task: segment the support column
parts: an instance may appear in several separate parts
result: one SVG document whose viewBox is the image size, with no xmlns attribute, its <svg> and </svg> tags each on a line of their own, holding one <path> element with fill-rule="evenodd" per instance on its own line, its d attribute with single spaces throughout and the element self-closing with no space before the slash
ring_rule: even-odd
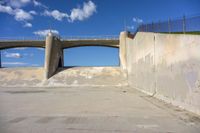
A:
<svg viewBox="0 0 200 133">
<path fill-rule="evenodd" d="M 120 40 L 119 38 L 120 42 L 119 51 L 120 63 L 120 67 L 123 69 L 121 70 L 126 70 L 127 68 L 127 64 L 126 53 L 127 55 L 126 50 L 126 38 L 128 37 L 128 33 L 126 30 L 125 32 L 121 32 L 120 35 Z"/>
<path fill-rule="evenodd" d="M 60 40 L 51 33 L 49 33 L 46 38 L 45 55 L 45 78 L 48 79 L 53 76 L 56 72 L 58 68 L 58 67 L 62 67 L 63 65 L 63 53 L 62 46 Z"/>
</svg>

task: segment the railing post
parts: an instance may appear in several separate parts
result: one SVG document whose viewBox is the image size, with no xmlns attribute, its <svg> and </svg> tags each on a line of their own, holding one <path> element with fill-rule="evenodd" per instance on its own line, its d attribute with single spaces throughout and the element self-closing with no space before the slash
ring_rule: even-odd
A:
<svg viewBox="0 0 200 133">
<path fill-rule="evenodd" d="M 152 22 L 152 32 L 155 32 L 154 26 L 154 22 Z"/>
<path fill-rule="evenodd" d="M 161 23 L 159 19 L 158 27 L 158 31 L 156 32 L 161 32 Z"/>
<path fill-rule="evenodd" d="M 183 19 L 183 32 L 185 35 L 186 31 L 186 19 L 184 14 Z"/>
<path fill-rule="evenodd" d="M 171 33 L 171 21 L 169 17 L 168 22 L 168 32 Z"/>
<path fill-rule="evenodd" d="M 2 67 L 1 60 L 1 49 L 0 52 L 0 69 Z"/>
<path fill-rule="evenodd" d="M 148 25 L 146 23 L 146 32 L 148 32 Z"/>
</svg>

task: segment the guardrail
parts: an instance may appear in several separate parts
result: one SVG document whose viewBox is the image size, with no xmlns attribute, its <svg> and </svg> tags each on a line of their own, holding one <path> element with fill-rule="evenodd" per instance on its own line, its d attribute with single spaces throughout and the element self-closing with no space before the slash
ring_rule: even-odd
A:
<svg viewBox="0 0 200 133">
<path fill-rule="evenodd" d="M 45 37 L 0 37 L 0 41 L 44 41 L 45 39 Z"/>
<path fill-rule="evenodd" d="M 61 37 L 61 40 L 119 40 L 119 36 L 117 35 L 105 35 L 103 36 L 67 36 Z"/>
<path fill-rule="evenodd" d="M 146 32 L 164 33 L 191 33 L 196 34 L 194 33 L 200 32 L 200 16 L 183 16 L 182 18 L 172 19 L 170 18 L 166 21 L 153 22 L 151 23 L 146 24 L 142 24 L 139 26 L 137 31 Z"/>
<path fill-rule="evenodd" d="M 66 36 L 62 37 L 58 36 L 59 39 L 62 40 L 119 40 L 119 36 L 115 35 L 106 35 L 104 36 Z M 0 41 L 44 41 L 45 39 L 45 37 L 0 37 Z"/>
</svg>

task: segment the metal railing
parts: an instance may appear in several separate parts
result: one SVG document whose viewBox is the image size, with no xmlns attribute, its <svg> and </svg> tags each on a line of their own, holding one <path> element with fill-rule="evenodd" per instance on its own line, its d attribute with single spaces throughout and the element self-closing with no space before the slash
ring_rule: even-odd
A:
<svg viewBox="0 0 200 133">
<path fill-rule="evenodd" d="M 173 19 L 173 20 L 169 18 L 167 21 L 161 21 L 154 23 L 154 22 L 146 24 L 143 24 L 139 26 L 137 31 L 144 32 L 148 32 L 165 33 L 193 33 L 200 32 L 200 16 L 192 16 L 188 17 L 184 16 L 181 18 Z"/>
<path fill-rule="evenodd" d="M 119 40 L 119 36 L 117 35 L 104 35 L 102 36 L 66 36 L 62 37 L 58 36 L 59 39 L 64 40 Z M 37 36 L 39 37 L 35 36 L 37 37 L 0 37 L 0 41 L 44 41 L 45 39 L 45 37 L 41 37 Z"/>
<path fill-rule="evenodd" d="M 119 40 L 119 35 L 105 35 L 101 36 L 67 36 L 61 37 L 61 40 Z"/>
<path fill-rule="evenodd" d="M 41 37 L 37 36 L 39 37 L 36 36 L 34 37 L 0 37 L 0 41 L 44 41 L 45 39 L 45 37 Z"/>
</svg>

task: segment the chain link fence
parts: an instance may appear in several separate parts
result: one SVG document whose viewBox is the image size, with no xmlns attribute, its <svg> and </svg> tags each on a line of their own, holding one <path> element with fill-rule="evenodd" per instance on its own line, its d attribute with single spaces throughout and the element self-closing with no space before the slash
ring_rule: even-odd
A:
<svg viewBox="0 0 200 133">
<path fill-rule="evenodd" d="M 147 24 L 143 24 L 139 26 L 137 31 L 142 32 L 147 32 L 164 33 L 196 33 L 200 33 L 200 16 L 196 16 L 190 17 L 183 16 L 182 18 L 174 19 L 175 20 L 169 19 L 166 21 L 161 21 L 154 23 L 154 22 Z"/>
</svg>

